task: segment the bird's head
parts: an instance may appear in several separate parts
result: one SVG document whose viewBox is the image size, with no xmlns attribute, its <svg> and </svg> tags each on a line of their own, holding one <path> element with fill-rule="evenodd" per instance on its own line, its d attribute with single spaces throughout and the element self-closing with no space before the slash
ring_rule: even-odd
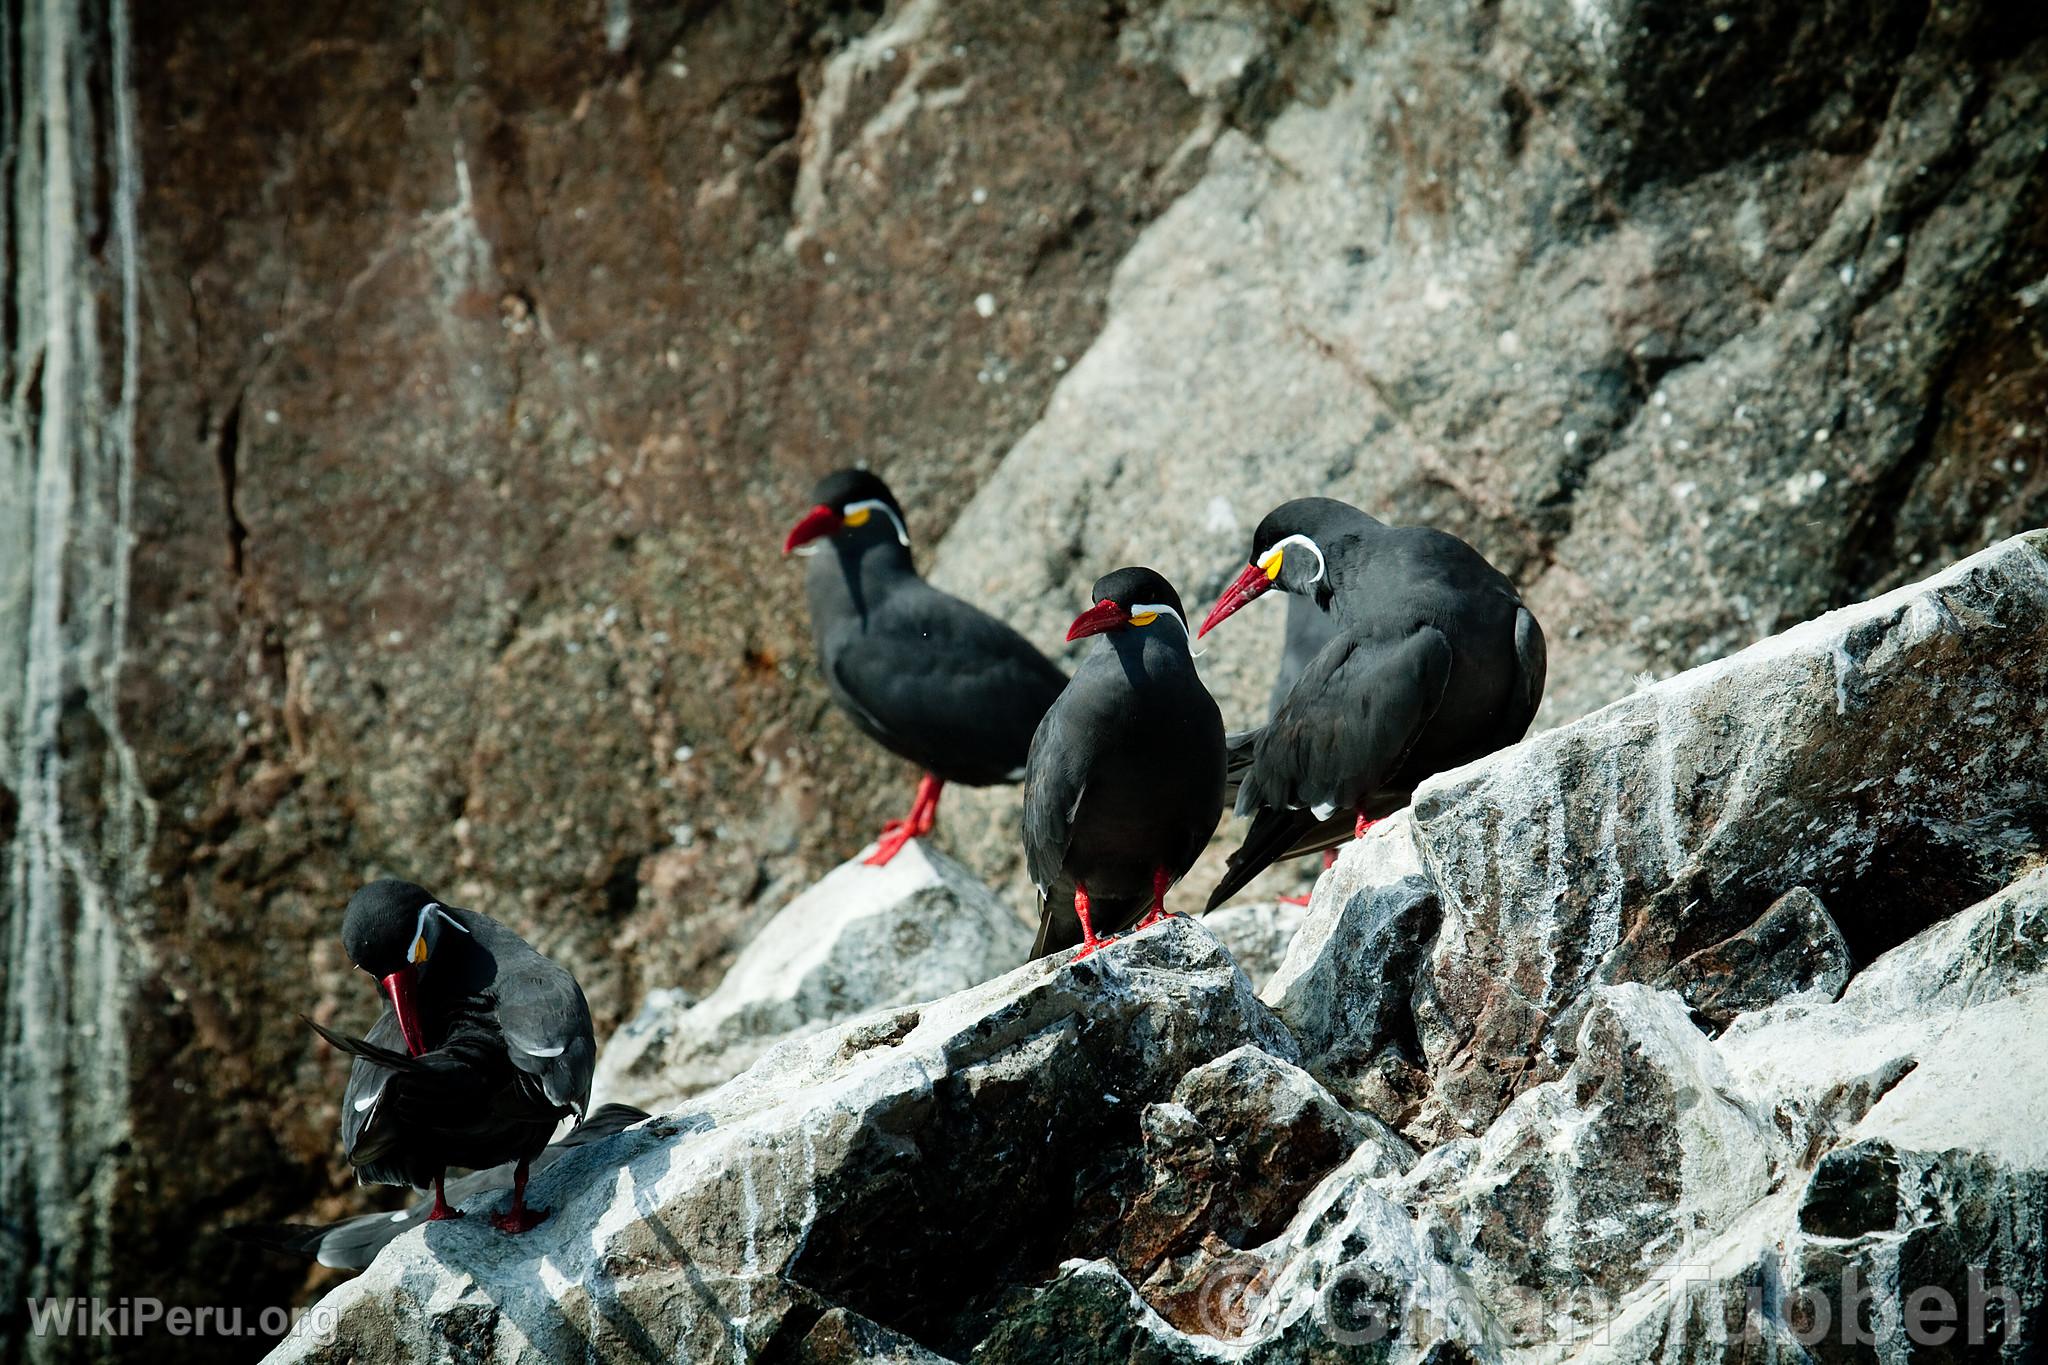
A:
<svg viewBox="0 0 2048 1365">
<path fill-rule="evenodd" d="M 1310 595 L 1327 586 L 1329 562 L 1327 549 L 1341 531 L 1339 511 L 1357 516 L 1356 510 L 1327 499 L 1314 498 L 1289 501 L 1270 512 L 1255 530 L 1248 565 L 1218 599 L 1199 628 L 1198 638 L 1246 605 L 1272 589 Z"/>
<path fill-rule="evenodd" d="M 356 892 L 346 908 L 342 930 L 343 946 L 352 963 L 376 979 L 392 1006 L 409 1049 L 416 1056 L 426 1050 L 415 997 L 415 988 L 442 947 L 444 931 L 469 932 L 428 891 L 414 884 L 393 878 L 374 881 Z"/>
<path fill-rule="evenodd" d="M 1076 617 L 1066 637 L 1068 641 L 1111 632 L 1160 626 L 1178 630 L 1184 640 L 1187 636 L 1185 613 L 1177 593 L 1165 578 L 1150 568 L 1132 567 L 1116 570 L 1096 581 L 1091 594 L 1096 604 Z"/>
<path fill-rule="evenodd" d="M 844 469 L 824 477 L 811 490 L 812 507 L 789 532 L 782 549 L 785 555 L 803 550 L 828 537 L 854 547 L 892 541 L 907 549 L 909 540 L 900 504 L 884 482 L 874 474 L 861 469 Z"/>
</svg>

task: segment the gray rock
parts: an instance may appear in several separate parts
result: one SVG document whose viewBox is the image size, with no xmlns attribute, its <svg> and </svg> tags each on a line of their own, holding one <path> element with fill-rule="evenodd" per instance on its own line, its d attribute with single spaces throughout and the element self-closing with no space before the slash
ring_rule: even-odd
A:
<svg viewBox="0 0 2048 1365">
<path fill-rule="evenodd" d="M 647 1108 L 667 1108 L 738 1073 L 777 1042 L 855 1015 L 936 998 L 993 978 L 1026 958 L 1032 931 L 961 866 L 915 840 L 883 868 L 849 860 L 792 901 L 764 925 L 710 996 L 698 1003 L 671 991 L 652 992 L 637 1015 L 605 1045 L 594 1089 L 600 1101 L 619 1100 Z"/>
<path fill-rule="evenodd" d="M 2048 199 L 2039 136 L 2048 108 L 2033 24 L 1991 0 L 1946 5 L 1934 19 L 1887 0 L 1856 22 L 1782 0 L 1715 11 L 1659 1 L 1456 0 L 1411 11 L 1344 7 L 1308 20 L 1314 52 L 1287 55 L 1284 19 L 1243 20 L 1244 5 L 1202 6 L 1199 26 L 1134 11 L 1125 44 L 1205 91 L 1263 63 L 1300 82 L 1302 98 L 1218 135 L 1199 182 L 1147 229 L 1118 266 L 1102 330 L 946 537 L 937 576 L 1000 607 L 1037 639 L 1055 639 L 1102 565 L 1153 563 L 1193 602 L 1220 591 L 1262 513 L 1286 496 L 1328 492 L 1402 522 L 1439 525 L 1466 537 L 1519 581 L 1550 632 L 1551 686 L 1538 726 L 1575 718 L 1628 692 L 1635 677 L 1696 665 L 2048 520 L 2034 340 L 2005 347 L 2016 299 L 2048 266 L 2029 234 Z M 1279 609 L 1243 613 L 1202 662 L 1232 726 L 1259 721 L 1281 638 Z"/>
<path fill-rule="evenodd" d="M 934 1001 L 873 1011 L 776 1044 L 739 1076 L 640 1128 L 567 1156 L 534 1184 L 550 1221 L 515 1241 L 473 1219 L 407 1232 L 359 1279 L 328 1297 L 334 1340 L 288 1342 L 277 1360 L 539 1359 L 628 1353 L 724 1362 L 801 1348 L 817 1360 L 871 1360 L 1281 1365 L 1350 1361 L 1794 1362 L 1909 1358 L 1929 1307 L 1949 1301 L 1973 1358 L 2027 1359 L 2048 1301 L 2048 1018 L 2048 869 L 2017 855 L 2025 783 L 2000 765 L 2029 751 L 2010 725 L 1920 729 L 1958 694 L 2002 707 L 2044 578 L 2031 545 L 2018 541 L 1900 596 L 1830 618 L 1714 668 L 1681 678 L 1426 789 L 1417 811 L 1350 847 L 1323 881 L 1272 995 L 1316 1045 L 1299 1047 L 1200 921 L 1172 920 L 1080 961 L 1048 959 Z M 1772 867 L 1794 887 L 1823 886 L 1847 935 L 1902 924 L 1895 885 L 1814 878 L 1839 855 L 1882 869 L 1887 829 L 1928 819 L 1915 802 L 1947 801 L 1946 838 L 1991 840 L 1970 867 L 2014 869 L 2007 885 L 1867 959 L 1839 992 L 1807 966 L 1825 921 L 1811 893 L 1772 897 L 1706 945 L 1734 965 L 1741 944 L 1776 997 L 1710 1037 L 1678 991 L 1591 976 L 1557 1015 L 1499 1011 L 1487 1046 L 1522 1057 L 1502 1110 L 1420 1155 L 1301 1065 L 1339 1057 L 1351 1026 L 1393 1051 L 1386 1000 L 1403 996 L 1390 943 L 1425 941 L 1427 923 L 1386 912 L 1434 897 L 1444 908 L 1432 950 L 1408 969 L 1441 1010 L 1439 978 L 1491 903 L 1514 951 L 1555 967 L 1594 907 L 1625 897 L 1644 842 L 1662 848 L 1659 810 L 1699 867 L 1692 890 L 1741 885 L 1742 869 Z M 1836 788 L 1802 786 L 1802 725 L 1835 715 L 1868 725 L 1827 771 L 1854 796 L 1855 762 L 1892 763 L 1904 742 L 1940 733 L 1954 771 L 1994 783 L 2000 812 L 1959 778 L 1840 804 L 1854 816 L 1804 854 L 1762 817 L 1803 823 Z M 1716 924 L 1667 895 L 1631 940 L 1638 964 Z M 1744 760 L 1686 806 L 1641 795 L 1702 786 L 1699 743 L 1657 743 L 1728 732 Z M 1533 900 L 1512 858 L 1478 879 L 1486 848 L 1445 842 L 1445 827 L 1525 853 L 1558 894 Z M 1462 1053 L 1431 1054 L 1421 1080 L 1438 1115 L 1469 1089 Z M 1614 859 L 1573 851 L 1575 802 L 1601 812 L 1590 826 Z M 1894 672 L 1914 662 L 1924 699 L 1913 711 Z M 1552 760 L 1547 783 L 1526 772 L 1532 754 Z M 1606 766 L 1586 755 L 1620 736 Z M 1838 646 L 1861 665 L 1835 675 Z M 1667 951 L 1664 972 L 1698 958 Z"/>
<path fill-rule="evenodd" d="M 1405 810 L 1385 820 L 1365 838 L 1345 846 L 1335 865 L 1318 880 L 1304 920 L 1263 994 L 1303 1048 L 1304 1064 L 1325 1083 L 1363 1107 L 1382 1109 L 1371 1101 L 1375 1066 L 1391 1045 L 1418 1052 L 1410 995 L 1437 930 L 1441 907 L 1435 885 L 1423 867 L 1412 821 Z"/>
<path fill-rule="evenodd" d="M 1769 1192 L 1782 1143 L 1745 1104 L 1722 1058 L 1693 1024 L 1680 996 L 1634 984 L 1602 988 L 1580 1030 L 1573 1065 L 1562 1077 L 1523 1093 L 1488 1129 L 1452 1181 L 1421 1186 L 1420 1214 L 1432 1228 L 1432 1244 L 1474 1285 L 1500 1327 L 1519 1345 L 1572 1339 L 1604 1325 L 1624 1296 L 1640 1287 L 1645 1269 L 1683 1249 L 1690 1239 L 1721 1233 Z"/>
<path fill-rule="evenodd" d="M 1303 906 L 1274 902 L 1228 905 L 1202 915 L 1202 923 L 1222 942 L 1255 985 L 1262 989 L 1278 969 L 1307 911 Z"/>
<path fill-rule="evenodd" d="M 1339 1165 L 1373 1175 L 1399 1174 L 1416 1160 L 1412 1147 L 1380 1120 L 1348 1114 L 1327 1091 L 1302 1069 L 1248 1045 L 1194 1070 L 1179 1083 L 1170 1102 L 1148 1106 L 1142 1121 L 1145 1148 L 1143 1188 L 1127 1205 L 1120 1220 L 1117 1263 L 1164 1319 L 1183 1329 L 1214 1332 L 1214 1278 L 1245 1249 L 1267 1242 L 1287 1225 L 1305 1194 Z"/>
<path fill-rule="evenodd" d="M 1793 888 L 1744 931 L 1687 957 L 1668 970 L 1656 984 L 1679 991 L 1696 1014 L 1722 1027 L 1743 1011 L 1765 1007 L 1781 998 L 1809 990 L 1831 999 L 1839 995 L 1850 976 L 1852 964 L 1849 948 L 1820 900 L 1804 888 Z"/>
<path fill-rule="evenodd" d="M 1432 779 L 1415 797 L 1416 843 L 1443 903 L 1442 926 L 1415 994 L 1418 1035 L 1429 1062 L 1442 1134 L 1481 1131 L 1519 1090 L 1562 1071 L 1594 987 L 1603 982 L 1659 979 L 1698 947 L 1742 930 L 1789 890 L 1805 886 L 1830 908 L 1854 958 L 1864 961 L 2008 882 L 2048 829 L 2048 532 L 2008 540 L 1922 583 L 1823 617 L 1717 663 L 1660 683 L 1490 761 Z"/>
</svg>

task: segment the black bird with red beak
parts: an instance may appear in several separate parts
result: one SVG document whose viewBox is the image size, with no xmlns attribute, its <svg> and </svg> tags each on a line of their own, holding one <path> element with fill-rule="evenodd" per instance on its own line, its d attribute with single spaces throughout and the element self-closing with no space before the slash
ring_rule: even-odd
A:
<svg viewBox="0 0 2048 1365">
<path fill-rule="evenodd" d="M 1238 776 L 1237 813 L 1253 817 L 1251 827 L 1207 905 L 1213 909 L 1278 859 L 1332 847 L 1406 804 L 1422 779 L 1514 743 L 1527 731 L 1543 692 L 1546 652 L 1542 630 L 1510 582 L 1464 541 L 1435 529 L 1388 526 L 1342 502 L 1314 497 L 1287 502 L 1268 514 L 1254 534 L 1250 563 L 1219 599 L 1197 633 L 1201 634 L 1275 588 L 1305 600 L 1330 618 L 1332 637 L 1303 667 L 1269 721 L 1248 743 L 1250 758 Z"/>
<path fill-rule="evenodd" d="M 1034 730 L 1067 681 L 1063 673 L 1011 627 L 924 582 L 914 567 L 903 510 L 880 477 L 849 468 L 829 475 L 812 489 L 813 506 L 789 533 L 783 552 L 811 554 L 806 580 L 814 641 L 830 695 L 866 735 L 925 771 L 907 817 L 887 823 L 866 863 L 884 866 L 910 840 L 931 833 L 943 784 L 996 785 L 1020 780 Z"/>
<path fill-rule="evenodd" d="M 571 975 L 488 915 L 443 904 L 419 885 L 388 879 L 370 883 L 350 898 L 341 934 L 350 961 L 377 980 L 387 1008 L 362 1040 L 312 1024 L 322 1038 L 355 1058 L 343 1098 L 342 1133 L 345 1151 L 361 1182 L 434 1188 L 430 1221 L 461 1216 L 446 1201 L 444 1178 L 448 1166 L 478 1169 L 516 1162 L 511 1209 L 490 1221 L 504 1232 L 524 1233 L 547 1215 L 524 1204 L 529 1164 L 547 1145 L 561 1119 L 572 1115 L 581 1121 L 588 1108 L 595 1056 L 592 1021 L 584 994 Z"/>
<path fill-rule="evenodd" d="M 434 1219 L 434 1205 L 421 1200 L 400 1211 L 366 1213 L 327 1225 L 280 1224 L 231 1226 L 225 1230 L 238 1240 L 312 1258 L 330 1268 L 358 1271 L 365 1269 L 385 1246 L 412 1227 Z M 562 1158 L 650 1118 L 646 1112 L 620 1103 L 600 1106 L 571 1132 L 548 1146 L 530 1162 L 531 1173 L 538 1173 Z M 518 1175 L 514 1164 L 508 1162 L 447 1182 L 447 1193 L 455 1204 L 512 1187 Z M 449 1217 L 447 1202 L 437 1196 L 442 1218 Z"/>
<path fill-rule="evenodd" d="M 1027 867 L 1041 897 L 1041 920 L 1033 958 L 1080 943 L 1083 958 L 1128 926 L 1145 927 L 1164 914 L 1165 892 L 1191 868 L 1219 823 L 1224 792 L 1225 742 L 1219 709 L 1196 672 L 1185 614 L 1174 588 L 1156 571 L 1137 567 L 1117 570 L 1094 584 L 1096 603 L 1074 621 L 1067 638 L 1101 637 L 1037 728 L 1026 771 L 1022 829 Z"/>
</svg>

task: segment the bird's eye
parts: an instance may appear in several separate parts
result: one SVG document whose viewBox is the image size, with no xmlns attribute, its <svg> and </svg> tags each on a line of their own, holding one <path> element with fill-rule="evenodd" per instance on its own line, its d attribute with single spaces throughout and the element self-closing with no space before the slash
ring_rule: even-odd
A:
<svg viewBox="0 0 2048 1365">
<path fill-rule="evenodd" d="M 1275 547 L 1259 560 L 1259 564 L 1269 580 L 1276 580 L 1281 573 L 1284 557 L 1284 548 Z"/>
<path fill-rule="evenodd" d="M 862 507 L 847 511 L 842 520 L 844 527 L 857 528 L 862 526 L 871 518 L 872 512 L 870 508 Z"/>
<path fill-rule="evenodd" d="M 1130 625 L 1142 627 L 1150 625 L 1157 619 L 1158 613 L 1153 611 L 1144 611 L 1132 615 L 1129 619 Z"/>
</svg>

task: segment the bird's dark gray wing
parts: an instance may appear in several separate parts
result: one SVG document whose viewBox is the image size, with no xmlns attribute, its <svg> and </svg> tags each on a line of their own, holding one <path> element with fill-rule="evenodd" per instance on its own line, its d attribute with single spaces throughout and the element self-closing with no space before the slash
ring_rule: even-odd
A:
<svg viewBox="0 0 2048 1365">
<path fill-rule="evenodd" d="M 1024 760 L 1034 729 L 1067 681 L 1064 674 L 1013 628 L 959 600 L 921 584 L 893 595 L 868 623 L 870 635 L 895 644 L 897 648 L 841 648 L 829 663 L 840 689 L 873 733 L 900 752 L 929 751 L 955 767 L 976 771 L 984 780 L 1013 779 Z"/>
<path fill-rule="evenodd" d="M 1027 870 L 1043 901 L 1048 890 L 1057 882 L 1071 841 L 1074 820 L 1086 790 L 1086 756 L 1075 747 L 1068 719 L 1056 702 L 1037 729 L 1030 748 L 1023 790 L 1022 829 Z"/>
<path fill-rule="evenodd" d="M 1395 640 L 1368 640 L 1352 634 L 1341 635 L 1315 657 L 1260 738 L 1253 767 L 1239 791 L 1240 814 L 1265 806 L 1344 809 L 1380 787 L 1397 768 L 1440 702 L 1450 671 L 1451 649 L 1443 633 L 1425 625 Z"/>
<path fill-rule="evenodd" d="M 1540 625 L 1526 607 L 1519 607 L 1516 612 L 1514 642 L 1516 662 L 1515 687 L 1512 700 L 1513 712 L 1506 727 L 1512 743 L 1523 735 L 1534 718 L 1544 691 L 1547 667 L 1547 647 Z"/>
<path fill-rule="evenodd" d="M 1340 839 L 1348 817 L 1395 773 L 1441 701 L 1451 666 L 1451 647 L 1441 631 L 1427 625 L 1393 641 L 1368 640 L 1352 634 L 1341 635 L 1313 660 L 1258 742 L 1254 765 L 1241 781 L 1237 811 L 1253 816 L 1251 826 L 1207 902 L 1209 910 L 1223 903 L 1272 863 L 1303 849 L 1328 846 Z"/>
<path fill-rule="evenodd" d="M 581 987 L 567 971 L 529 948 L 516 958 L 501 951 L 495 987 L 497 1021 L 505 1039 L 508 1056 L 516 1068 L 537 1078 L 548 1100 L 572 1109 L 580 1119 L 587 1112 L 595 1060 L 594 1032 L 588 1005 Z"/>
<path fill-rule="evenodd" d="M 371 1125 L 393 1071 L 358 1056 L 354 1058 L 344 1092 L 341 1117 L 344 1152 L 352 1157 L 356 1152 L 363 1133 Z M 406 1045 L 395 1015 L 387 1006 L 365 1036 L 365 1041 L 393 1052 L 405 1053 Z"/>
</svg>

